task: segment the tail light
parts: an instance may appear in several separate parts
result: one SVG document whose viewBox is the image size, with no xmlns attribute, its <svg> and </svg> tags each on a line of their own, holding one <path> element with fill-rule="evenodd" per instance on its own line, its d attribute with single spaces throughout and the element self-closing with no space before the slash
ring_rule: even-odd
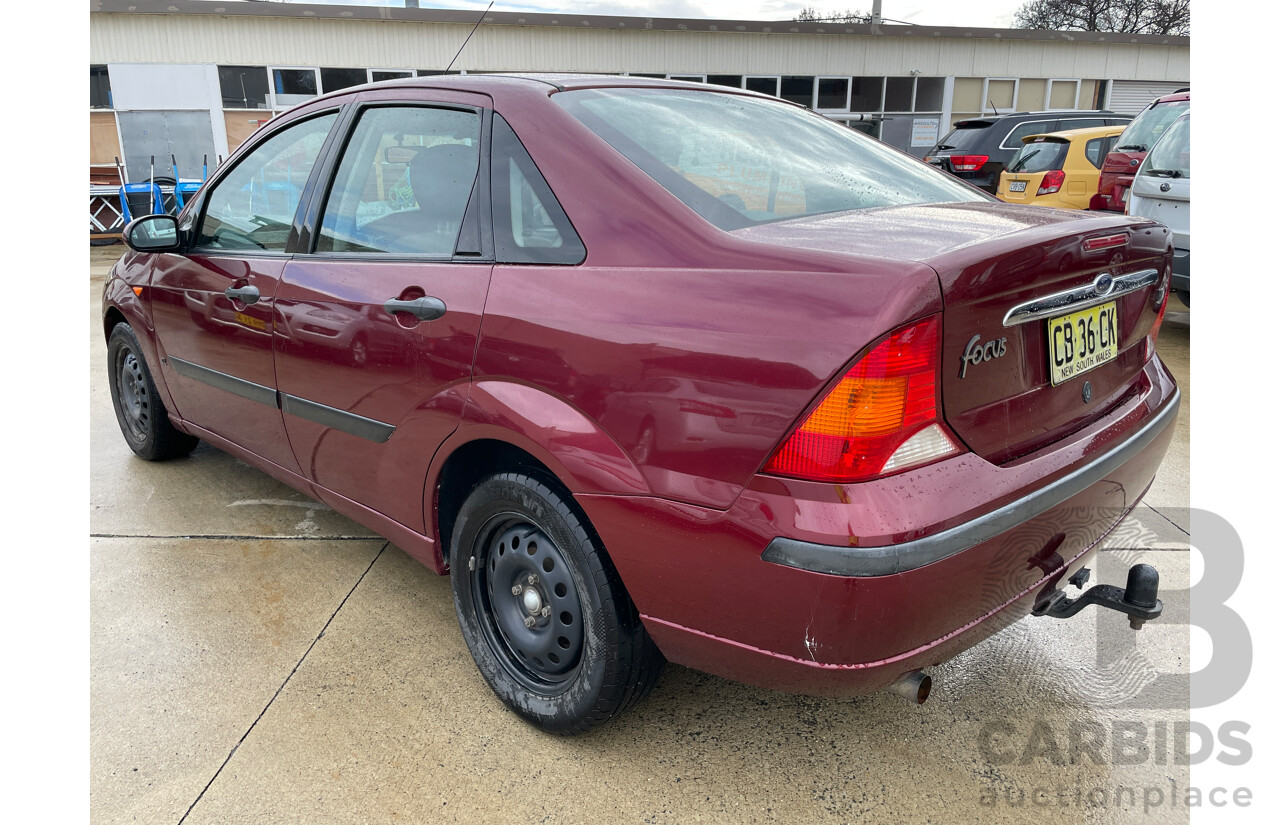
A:
<svg viewBox="0 0 1280 825">
<path fill-rule="evenodd" d="M 859 359 L 773 454 L 763 472 L 827 482 L 855 482 L 888 475 L 963 452 L 941 420 L 939 400 L 940 378 L 940 317 L 936 315 L 894 330 Z"/>
<path fill-rule="evenodd" d="M 1166 266 L 1165 273 L 1160 285 L 1153 295 L 1153 303 L 1157 309 L 1157 315 L 1148 334 L 1146 341 L 1146 360 L 1150 359 L 1155 353 L 1158 336 L 1167 308 L 1171 286 L 1172 264 Z"/>
<path fill-rule="evenodd" d="M 1055 193 L 1059 191 L 1065 180 L 1065 173 L 1061 170 L 1051 170 L 1045 173 L 1036 195 L 1042 195 Z"/>
<path fill-rule="evenodd" d="M 976 171 L 988 162 L 989 156 L 985 155 L 952 155 L 950 158 L 952 168 L 956 171 L 965 171 L 969 172 Z"/>
</svg>

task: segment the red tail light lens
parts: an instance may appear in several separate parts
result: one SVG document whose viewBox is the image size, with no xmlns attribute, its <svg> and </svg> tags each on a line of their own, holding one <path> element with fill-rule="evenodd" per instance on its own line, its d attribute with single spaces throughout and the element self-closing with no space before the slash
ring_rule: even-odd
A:
<svg viewBox="0 0 1280 825">
<path fill-rule="evenodd" d="M 952 155 L 950 158 L 952 168 L 956 171 L 976 171 L 988 162 L 989 156 L 985 155 Z"/>
<path fill-rule="evenodd" d="M 940 321 L 937 315 L 895 330 L 857 362 L 781 445 L 764 468 L 764 472 L 819 481 L 850 482 L 866 480 L 925 464 L 962 452 L 939 416 Z"/>
<path fill-rule="evenodd" d="M 1042 195 L 1055 193 L 1059 191 L 1065 180 L 1065 173 L 1061 170 L 1052 170 L 1045 173 L 1036 195 Z"/>
</svg>

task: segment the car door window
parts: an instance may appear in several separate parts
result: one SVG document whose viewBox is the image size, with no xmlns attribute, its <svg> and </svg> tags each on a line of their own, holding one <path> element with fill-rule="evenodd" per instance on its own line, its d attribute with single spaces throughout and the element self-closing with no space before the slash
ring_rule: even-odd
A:
<svg viewBox="0 0 1280 825">
<path fill-rule="evenodd" d="M 412 254 L 440 258 L 452 257 L 479 167 L 480 116 L 474 111 L 402 106 L 367 109 L 361 116 L 345 150 L 322 214 L 316 252 Z"/>
<path fill-rule="evenodd" d="M 251 250 L 283 253 L 305 185 L 328 134 L 337 118 L 337 113 L 329 113 L 286 128 L 268 138 L 241 159 L 229 173 L 215 184 L 208 197 L 207 205 L 197 238 L 197 246 L 212 249 Z"/>
<path fill-rule="evenodd" d="M 585 258 L 585 249 L 563 210 L 511 127 L 498 115 L 494 115 L 493 135 L 494 238 L 498 260 L 511 263 L 578 264 Z"/>
<path fill-rule="evenodd" d="M 1092 165 L 1100 169 L 1106 156 L 1110 151 L 1116 140 L 1117 136 L 1106 136 L 1087 141 L 1085 145 L 1085 157 Z"/>
</svg>

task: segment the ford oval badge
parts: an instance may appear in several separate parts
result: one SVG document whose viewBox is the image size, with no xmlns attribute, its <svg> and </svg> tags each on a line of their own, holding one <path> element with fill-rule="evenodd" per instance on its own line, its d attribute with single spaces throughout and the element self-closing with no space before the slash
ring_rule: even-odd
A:
<svg viewBox="0 0 1280 825">
<path fill-rule="evenodd" d="M 1093 284 L 1094 291 L 1097 296 L 1102 297 L 1111 293 L 1114 288 L 1114 279 L 1112 275 L 1108 273 L 1101 273 L 1095 280 Z"/>
</svg>

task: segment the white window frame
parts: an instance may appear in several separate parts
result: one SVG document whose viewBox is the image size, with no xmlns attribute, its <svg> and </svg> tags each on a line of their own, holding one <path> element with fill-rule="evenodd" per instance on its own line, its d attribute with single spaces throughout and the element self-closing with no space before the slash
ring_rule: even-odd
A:
<svg viewBox="0 0 1280 825">
<path fill-rule="evenodd" d="M 274 72 L 278 70 L 285 71 L 309 71 L 314 75 L 316 92 L 311 98 L 321 96 L 321 81 L 318 67 L 312 66 L 287 66 L 267 65 L 268 79 L 268 102 L 270 106 L 270 111 L 277 115 L 305 101 L 298 101 L 291 103 L 282 103 L 277 100 L 274 79 Z"/>
<path fill-rule="evenodd" d="M 1044 107 L 1045 111 L 1068 111 L 1079 110 L 1079 98 L 1082 80 L 1080 78 L 1048 78 L 1046 84 L 1045 90 Z M 1051 104 L 1053 87 L 1055 83 L 1075 83 L 1075 93 L 1071 109 L 1065 110 L 1060 109 L 1056 110 L 1051 108 Z"/>
<path fill-rule="evenodd" d="M 993 107 L 996 115 L 1008 114 L 1019 111 L 1017 102 L 1020 89 L 1020 78 L 1016 77 L 984 77 L 982 89 L 982 113 L 985 117 L 985 108 L 989 101 L 989 85 L 990 81 L 1013 81 L 1014 86 L 1012 103 L 1007 112 L 1003 112 L 999 111 L 998 107 Z M 913 94 L 913 108 L 914 106 L 914 92 Z"/>
<path fill-rule="evenodd" d="M 780 89 L 781 75 L 743 75 L 742 86 L 741 88 L 746 89 L 748 80 L 774 80 L 774 89 L 772 96 L 780 98 Z"/>
<path fill-rule="evenodd" d="M 815 76 L 813 95 L 811 106 L 816 112 L 850 112 L 850 107 L 852 84 L 852 76 Z M 820 83 L 824 80 L 845 80 L 846 90 L 843 106 L 839 108 L 818 108 Z M 883 107 L 884 87 L 882 80 L 882 88 L 881 103 Z"/>
<path fill-rule="evenodd" d="M 706 74 L 688 73 L 680 72 L 682 73 L 668 73 L 665 79 L 674 80 L 678 80 L 688 82 L 695 82 L 706 83 Z"/>
</svg>

